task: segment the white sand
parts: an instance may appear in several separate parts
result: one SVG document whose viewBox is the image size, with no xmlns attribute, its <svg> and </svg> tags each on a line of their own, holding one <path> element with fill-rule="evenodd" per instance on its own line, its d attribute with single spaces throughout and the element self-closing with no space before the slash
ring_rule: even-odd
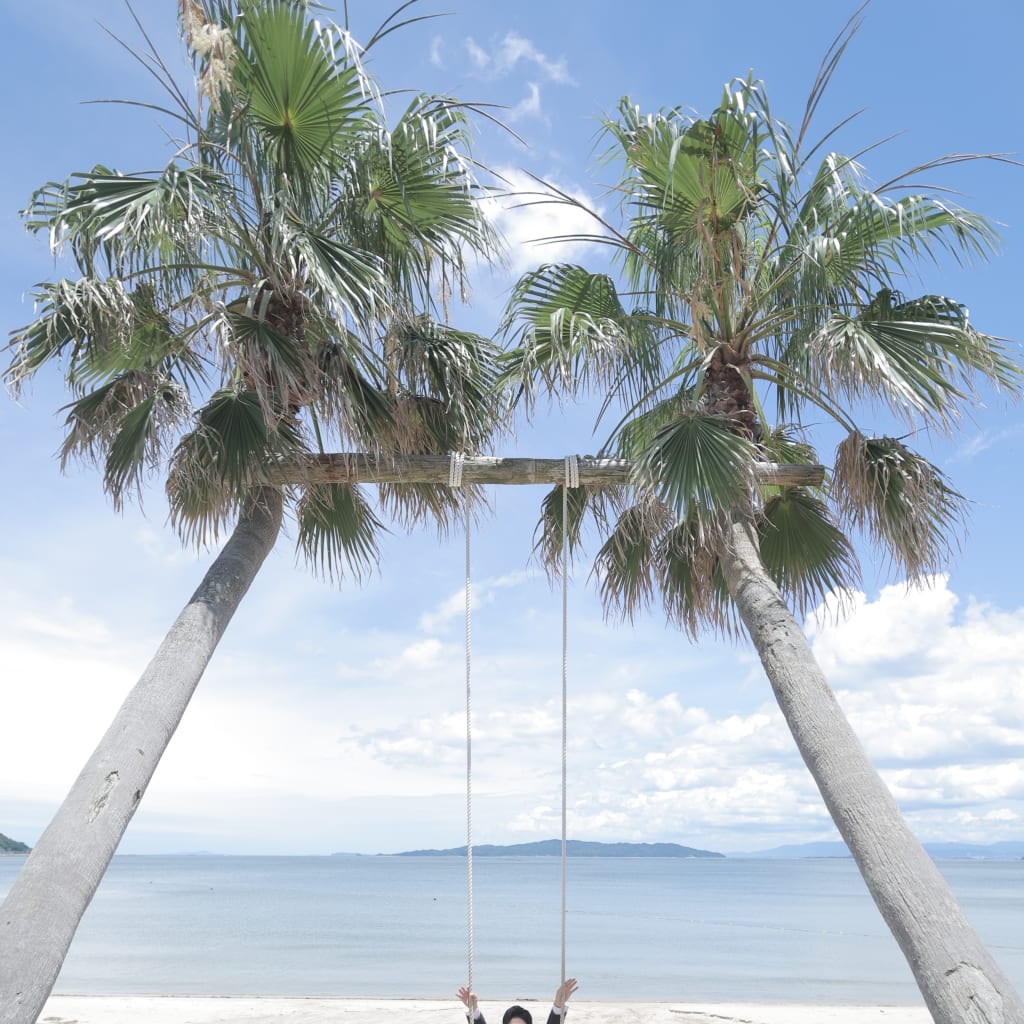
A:
<svg viewBox="0 0 1024 1024">
<path fill-rule="evenodd" d="M 464 1024 L 457 1000 L 289 998 L 51 996 L 39 1019 L 42 1024 L 276 1024 L 281 1021 L 299 1024 Z M 570 1020 L 575 1024 L 931 1024 L 931 1018 L 924 1006 L 846 1006 L 729 1004 L 657 1002 L 635 1003 L 573 1000 Z M 505 1003 L 488 1001 L 481 1006 L 494 1022 L 500 1022 Z M 536 1022 L 546 1020 L 547 1005 L 528 1005 Z"/>
</svg>

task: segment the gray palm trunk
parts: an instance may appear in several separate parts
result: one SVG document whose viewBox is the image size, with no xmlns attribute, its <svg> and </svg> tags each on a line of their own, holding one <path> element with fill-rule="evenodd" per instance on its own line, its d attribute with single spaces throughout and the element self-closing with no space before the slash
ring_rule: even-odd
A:
<svg viewBox="0 0 1024 1024">
<path fill-rule="evenodd" d="M 873 898 L 905 956 L 936 1024 L 1024 1024 L 1024 1003 L 980 941 L 939 870 L 912 833 L 889 790 L 868 759 L 815 660 L 805 636 L 761 561 L 754 529 L 747 516 L 737 513 L 729 520 L 719 559 L 731 594 L 757 650 L 780 707 L 805 762 L 842 837 L 847 844 Z"/>
<path fill-rule="evenodd" d="M 49 996 L 79 924 L 226 627 L 278 536 L 282 519 L 282 496 L 279 490 L 264 487 L 248 501 L 231 536 L 168 633 L 27 860 L 0 911 L 0 1023 L 34 1024 Z"/>
</svg>

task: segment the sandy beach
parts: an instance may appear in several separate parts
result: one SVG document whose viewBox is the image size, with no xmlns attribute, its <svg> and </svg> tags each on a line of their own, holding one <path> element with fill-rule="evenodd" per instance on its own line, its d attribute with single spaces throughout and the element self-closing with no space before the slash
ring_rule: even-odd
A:
<svg viewBox="0 0 1024 1024">
<path fill-rule="evenodd" d="M 51 996 L 39 1019 L 42 1024 L 245 1024 L 376 1024 L 384 1020 L 400 1021 L 404 1024 L 459 1024 L 463 1020 L 457 1000 L 397 999 L 378 1000 L 323 998 L 145 997 L 75 996 Z M 931 1019 L 924 1006 L 847 1006 L 661 1002 L 635 1003 L 579 1000 L 571 1005 L 574 1024 L 930 1024 Z M 500 1021 L 506 1002 L 482 1003 L 482 1010 L 494 1021 Z M 524 1001 L 537 1020 L 544 1020 L 548 1006 Z"/>
</svg>

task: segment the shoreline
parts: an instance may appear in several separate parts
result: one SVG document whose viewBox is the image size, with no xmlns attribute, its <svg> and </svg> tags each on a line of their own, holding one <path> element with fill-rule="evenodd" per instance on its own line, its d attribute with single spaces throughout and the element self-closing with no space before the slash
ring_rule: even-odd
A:
<svg viewBox="0 0 1024 1024">
<path fill-rule="evenodd" d="M 400 1019 L 405 1024 L 461 1024 L 463 1017 L 456 999 L 382 998 L 294 998 L 215 996 L 101 996 L 55 995 L 48 1000 L 39 1018 L 41 1024 L 136 1024 L 143 1019 L 148 1024 L 272 1024 L 284 1020 L 291 1024 L 377 1024 L 384 1019 Z M 570 1008 L 575 1024 L 931 1024 L 931 1018 L 924 1005 L 837 1005 L 722 1003 L 658 1001 L 642 1002 L 573 1000 Z M 500 1000 L 488 1000 L 481 1008 L 498 1021 L 505 1004 Z M 544 1020 L 548 1005 L 529 1001 L 535 1021 Z"/>
</svg>

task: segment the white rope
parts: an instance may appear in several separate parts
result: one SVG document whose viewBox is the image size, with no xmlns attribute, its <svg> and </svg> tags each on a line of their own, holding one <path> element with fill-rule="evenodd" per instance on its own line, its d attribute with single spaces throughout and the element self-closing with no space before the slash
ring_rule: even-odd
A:
<svg viewBox="0 0 1024 1024">
<path fill-rule="evenodd" d="M 563 988 L 562 1010 L 565 1011 L 564 987 L 566 976 L 567 891 L 566 874 L 567 850 L 567 740 L 568 612 L 569 528 L 568 503 L 568 490 L 579 486 L 579 469 L 577 456 L 573 455 L 565 458 L 566 477 L 563 492 L 562 523 L 562 542 L 562 766 L 561 835 L 561 963 L 560 984 Z"/>
<path fill-rule="evenodd" d="M 468 494 L 463 484 L 464 453 L 452 452 L 450 463 L 450 485 L 453 489 L 462 487 L 465 518 L 464 524 L 465 542 L 465 695 L 466 717 L 466 846 L 467 868 L 467 989 L 473 991 L 474 955 L 473 866 L 472 781 L 472 730 L 471 593 L 471 524 Z"/>
<path fill-rule="evenodd" d="M 466 457 L 464 453 L 450 452 L 449 482 L 449 486 L 454 489 L 461 488 L 463 477 L 463 470 Z"/>
</svg>

